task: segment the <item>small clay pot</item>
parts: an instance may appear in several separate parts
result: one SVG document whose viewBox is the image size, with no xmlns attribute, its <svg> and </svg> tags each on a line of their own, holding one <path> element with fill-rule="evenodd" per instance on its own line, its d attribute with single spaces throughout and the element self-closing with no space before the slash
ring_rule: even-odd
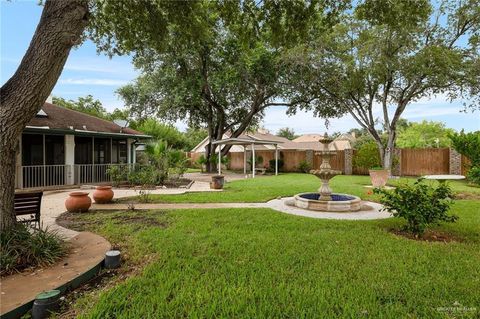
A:
<svg viewBox="0 0 480 319">
<path fill-rule="evenodd" d="M 213 177 L 212 175 L 212 180 L 210 184 L 210 188 L 213 189 L 222 189 L 224 185 L 224 176 L 222 175 L 214 175 Z"/>
<path fill-rule="evenodd" d="M 110 203 L 114 197 L 114 193 L 111 186 L 97 186 L 94 192 L 93 193 L 93 198 L 96 203 L 101 204 Z"/>
<path fill-rule="evenodd" d="M 71 192 L 65 202 L 65 206 L 68 212 L 87 212 L 90 207 L 92 202 L 87 192 Z"/>
<path fill-rule="evenodd" d="M 390 175 L 390 171 L 385 169 L 377 170 L 369 169 L 369 174 L 371 178 L 372 186 L 375 188 L 383 188 L 387 184 L 389 175 Z"/>
</svg>

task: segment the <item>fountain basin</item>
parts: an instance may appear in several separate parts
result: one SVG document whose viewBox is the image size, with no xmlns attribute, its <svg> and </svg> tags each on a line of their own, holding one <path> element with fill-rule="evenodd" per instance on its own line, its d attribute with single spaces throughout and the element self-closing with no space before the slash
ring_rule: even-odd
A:
<svg viewBox="0 0 480 319">
<path fill-rule="evenodd" d="M 331 212 L 353 212 L 361 210 L 361 199 L 355 196 L 347 194 L 333 193 L 331 195 L 333 199 L 329 201 L 319 200 L 321 194 L 317 193 L 302 193 L 294 196 L 293 202 L 294 206 L 305 209 L 318 211 Z"/>
</svg>

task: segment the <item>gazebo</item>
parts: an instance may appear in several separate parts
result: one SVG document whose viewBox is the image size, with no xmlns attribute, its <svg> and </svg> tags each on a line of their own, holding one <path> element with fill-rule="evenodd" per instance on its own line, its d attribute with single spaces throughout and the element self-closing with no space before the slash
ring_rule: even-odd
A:
<svg viewBox="0 0 480 319">
<path fill-rule="evenodd" d="M 260 140 L 251 139 L 245 138 L 227 138 L 221 140 L 213 141 L 212 144 L 214 145 L 218 145 L 218 174 L 221 174 L 221 145 L 236 145 L 243 146 L 244 154 L 244 174 L 247 175 L 246 165 L 247 167 L 247 146 L 251 145 L 252 153 L 252 178 L 255 178 L 255 145 L 275 145 L 275 175 L 278 175 L 278 144 L 283 143 L 278 141 Z"/>
</svg>

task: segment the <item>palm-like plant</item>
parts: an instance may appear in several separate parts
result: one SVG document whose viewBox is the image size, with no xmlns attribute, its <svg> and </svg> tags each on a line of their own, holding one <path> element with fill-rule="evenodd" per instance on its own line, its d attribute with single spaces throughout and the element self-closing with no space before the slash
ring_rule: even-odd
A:
<svg viewBox="0 0 480 319">
<path fill-rule="evenodd" d="M 146 145 L 145 150 L 151 164 L 157 169 L 158 177 L 158 182 L 162 183 L 166 180 L 168 176 L 169 164 L 170 161 L 169 156 L 171 149 L 168 145 L 168 143 L 162 140 L 157 140 Z"/>
</svg>

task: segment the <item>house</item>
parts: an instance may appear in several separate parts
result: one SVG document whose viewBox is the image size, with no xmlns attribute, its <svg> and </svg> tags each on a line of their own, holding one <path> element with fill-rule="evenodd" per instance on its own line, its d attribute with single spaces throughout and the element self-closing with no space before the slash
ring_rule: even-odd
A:
<svg viewBox="0 0 480 319">
<path fill-rule="evenodd" d="M 16 187 L 21 188 L 48 187 L 56 187 L 64 185 L 74 185 L 88 183 L 108 182 L 110 178 L 107 173 L 108 169 L 114 165 L 130 165 L 136 162 L 136 147 L 141 141 L 150 137 L 123 125 L 118 125 L 123 123 L 115 123 L 73 110 L 68 109 L 46 102 L 41 109 L 25 128 L 19 141 L 19 146 L 17 154 Z"/>
<path fill-rule="evenodd" d="M 313 161 L 316 152 L 323 150 L 323 146 L 319 141 L 325 135 L 319 134 L 305 134 L 293 140 L 289 140 L 285 138 L 274 135 L 265 130 L 258 130 L 258 132 L 241 134 L 238 138 L 244 142 L 250 140 L 255 141 L 255 143 L 242 145 L 233 145 L 229 151 L 229 168 L 236 170 L 243 169 L 245 165 L 244 163 L 246 158 L 250 158 L 252 153 L 251 148 L 254 147 L 256 156 L 261 157 L 263 167 L 269 167 L 271 162 L 275 157 L 275 149 L 277 148 L 281 158 L 285 165 L 283 169 L 287 171 L 296 171 L 301 162 L 308 160 Z M 351 150 L 353 145 L 354 137 L 349 134 L 342 134 L 333 141 L 329 146 L 331 150 L 339 151 L 343 154 L 345 150 Z M 208 144 L 208 137 L 191 150 L 190 157 L 192 162 L 197 161 L 201 156 L 205 154 L 205 149 Z M 221 139 L 226 139 L 230 137 L 227 133 Z M 262 141 L 267 143 L 262 145 Z M 312 165 L 317 163 L 311 162 Z"/>
</svg>

